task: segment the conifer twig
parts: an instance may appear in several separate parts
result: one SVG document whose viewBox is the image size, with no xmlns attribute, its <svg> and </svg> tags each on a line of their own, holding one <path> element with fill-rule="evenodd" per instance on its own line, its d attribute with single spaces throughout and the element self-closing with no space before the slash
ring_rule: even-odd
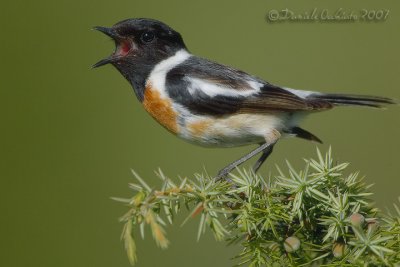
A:
<svg viewBox="0 0 400 267">
<path fill-rule="evenodd" d="M 122 235 L 130 262 L 134 264 L 137 260 L 135 238 L 138 233 L 144 237 L 144 227 L 150 227 L 154 239 L 159 247 L 167 249 L 169 242 L 166 236 L 165 228 L 166 222 L 173 224 L 175 215 L 185 207 L 190 211 L 183 224 L 188 220 L 199 220 L 197 239 L 209 228 L 218 241 L 225 240 L 230 244 L 240 244 L 243 250 L 236 257 L 237 265 L 261 266 L 400 266 L 400 207 L 395 204 L 392 214 L 384 214 L 373 206 L 371 199 L 370 185 L 366 185 L 357 173 L 347 175 L 343 172 L 348 167 L 347 163 L 335 163 L 330 149 L 324 156 L 317 150 L 317 159 L 306 160 L 306 165 L 303 171 L 297 171 L 288 163 L 286 172 L 278 168 L 279 175 L 267 181 L 260 176 L 245 170 L 238 170 L 238 174 L 231 175 L 231 182 L 216 181 L 207 175 L 196 174 L 193 179 L 182 179 L 175 181 L 168 178 L 159 170 L 158 175 L 163 182 L 159 190 L 152 189 L 141 177 L 132 171 L 138 183 L 129 185 L 136 193 L 131 199 L 114 199 L 128 204 L 129 210 L 121 219 L 125 224 Z"/>
</svg>

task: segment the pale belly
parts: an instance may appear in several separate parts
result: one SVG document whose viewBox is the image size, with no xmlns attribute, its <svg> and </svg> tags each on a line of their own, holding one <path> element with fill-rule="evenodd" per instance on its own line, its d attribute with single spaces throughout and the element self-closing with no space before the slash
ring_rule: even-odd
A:
<svg viewBox="0 0 400 267">
<path fill-rule="evenodd" d="M 222 147 L 231 147 L 252 144 L 258 144 L 266 142 L 267 139 L 277 131 L 282 132 L 290 123 L 290 115 L 286 113 L 240 114 L 235 114 L 218 117 L 195 115 L 185 108 L 179 105 L 174 104 L 149 82 L 146 87 L 143 103 L 144 107 L 151 115 L 155 119 L 168 130 L 187 141 L 201 146 Z"/>
<path fill-rule="evenodd" d="M 285 116 L 277 114 L 236 114 L 218 118 L 212 118 L 201 116 L 183 118 L 180 120 L 181 124 L 180 130 L 178 135 L 189 142 L 204 146 L 227 147 L 239 146 L 243 145 L 264 143 L 267 137 L 275 131 L 279 131 L 284 128 Z"/>
</svg>

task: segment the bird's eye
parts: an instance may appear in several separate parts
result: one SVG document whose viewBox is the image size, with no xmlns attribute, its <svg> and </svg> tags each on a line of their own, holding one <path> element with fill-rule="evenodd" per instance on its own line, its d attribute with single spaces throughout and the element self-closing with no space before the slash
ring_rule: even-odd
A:
<svg viewBox="0 0 400 267">
<path fill-rule="evenodd" d="M 149 42 L 153 41 L 155 36 L 153 32 L 144 32 L 141 36 L 141 40 L 146 43 L 150 43 Z"/>
</svg>

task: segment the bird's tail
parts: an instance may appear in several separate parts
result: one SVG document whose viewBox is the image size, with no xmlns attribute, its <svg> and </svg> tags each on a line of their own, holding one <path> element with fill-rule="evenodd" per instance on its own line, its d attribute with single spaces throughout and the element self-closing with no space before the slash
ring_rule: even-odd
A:
<svg viewBox="0 0 400 267">
<path fill-rule="evenodd" d="M 318 94 L 312 94 L 308 97 L 312 99 L 325 101 L 335 106 L 343 106 L 347 105 L 354 106 L 363 106 L 377 108 L 382 108 L 387 105 L 392 104 L 398 104 L 394 99 L 384 97 L 374 96 L 363 95 L 341 94 L 328 94 L 320 93 Z"/>
</svg>

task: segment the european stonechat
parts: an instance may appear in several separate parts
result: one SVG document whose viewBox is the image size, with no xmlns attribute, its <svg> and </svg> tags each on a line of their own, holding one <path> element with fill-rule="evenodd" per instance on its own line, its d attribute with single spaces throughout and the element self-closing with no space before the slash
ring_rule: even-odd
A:
<svg viewBox="0 0 400 267">
<path fill-rule="evenodd" d="M 298 90 L 274 85 L 244 72 L 194 55 L 189 52 L 180 34 L 164 23 L 151 19 L 138 18 L 124 20 L 111 27 L 95 27 L 95 29 L 109 36 L 115 41 L 116 49 L 112 55 L 96 63 L 93 67 L 98 67 L 110 63 L 130 82 L 137 97 L 149 114 L 169 131 L 189 142 L 204 146 L 231 147 L 258 143 L 259 147 L 222 169 L 218 174 L 218 178 L 226 177 L 228 173 L 240 164 L 260 153 L 260 157 L 252 169 L 256 172 L 271 153 L 274 146 L 281 137 L 297 137 L 321 143 L 319 138 L 298 126 L 302 118 L 311 113 L 330 109 L 336 106 L 348 105 L 380 108 L 384 105 L 396 103 L 392 99 L 383 97 L 342 94 L 331 94 Z"/>
</svg>

